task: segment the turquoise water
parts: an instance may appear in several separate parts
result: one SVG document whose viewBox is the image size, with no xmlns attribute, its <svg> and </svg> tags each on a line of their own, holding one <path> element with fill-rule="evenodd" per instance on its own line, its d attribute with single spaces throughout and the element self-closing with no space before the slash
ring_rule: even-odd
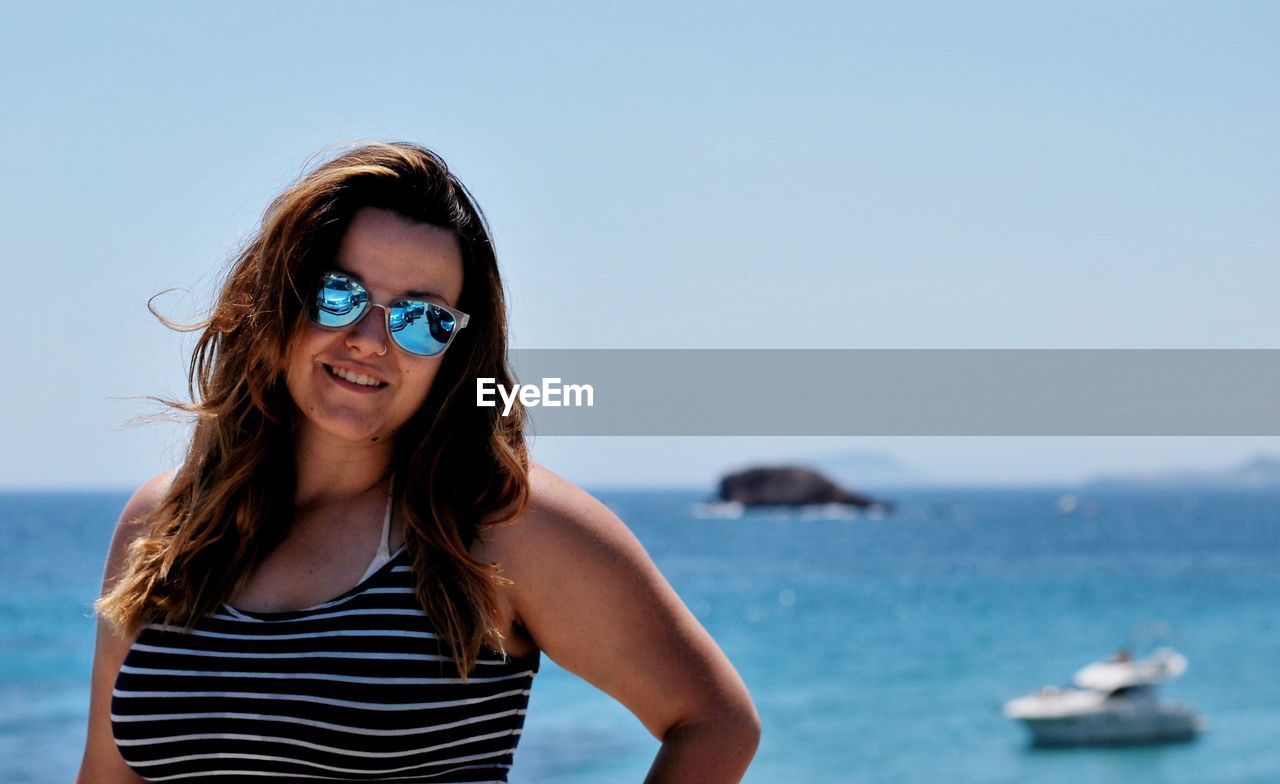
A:
<svg viewBox="0 0 1280 784">
<path fill-rule="evenodd" d="M 750 515 L 737 519 L 699 519 L 694 512 L 700 495 L 686 492 L 598 492 L 632 528 L 676 589 L 734 662 L 753 693 L 766 730 L 747 782 L 1275 782 L 1280 775 L 1280 492 L 1078 493 L 1081 510 L 1066 516 L 1058 510 L 1059 490 L 919 490 L 899 494 L 900 513 L 882 520 Z M 0 782 L 66 782 L 73 776 L 82 749 L 93 632 L 89 606 L 99 587 L 102 559 L 123 494 L 6 494 L 0 505 Z M 1156 620 L 1170 626 L 1170 642 L 1191 661 L 1186 677 L 1166 688 L 1169 697 L 1190 703 L 1209 719 L 1209 732 L 1192 744 L 1140 749 L 1038 751 L 1028 748 L 1022 729 L 999 716 L 1003 700 L 1066 679 L 1081 665 L 1112 652 L 1136 627 Z M 515 783 L 641 781 L 658 745 L 626 710 L 544 658 L 512 778 Z"/>
</svg>

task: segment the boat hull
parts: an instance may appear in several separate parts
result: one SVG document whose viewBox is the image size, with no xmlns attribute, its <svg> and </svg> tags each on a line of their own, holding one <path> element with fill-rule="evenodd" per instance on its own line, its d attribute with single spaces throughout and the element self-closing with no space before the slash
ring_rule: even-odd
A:
<svg viewBox="0 0 1280 784">
<path fill-rule="evenodd" d="M 1136 714 L 1108 711 L 1079 715 L 1020 719 L 1030 732 L 1032 745 L 1039 747 L 1060 747 L 1110 745 L 1138 745 L 1187 742 L 1195 739 L 1201 729 L 1201 722 L 1195 714 L 1187 710 L 1170 706 L 1155 712 Z"/>
</svg>

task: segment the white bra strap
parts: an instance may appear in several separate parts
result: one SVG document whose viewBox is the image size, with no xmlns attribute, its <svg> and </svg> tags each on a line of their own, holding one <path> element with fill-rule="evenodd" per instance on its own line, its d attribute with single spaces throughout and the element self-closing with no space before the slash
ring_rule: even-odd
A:
<svg viewBox="0 0 1280 784">
<path fill-rule="evenodd" d="M 391 559 L 389 548 L 390 525 L 392 508 L 392 495 L 389 488 L 387 508 L 385 513 L 381 540 L 379 547 L 367 569 L 357 583 L 363 583 Z"/>
<path fill-rule="evenodd" d="M 389 482 L 388 496 L 378 553 L 380 555 L 389 555 L 389 546 L 392 510 L 393 504 L 393 495 L 394 475 Z"/>
</svg>

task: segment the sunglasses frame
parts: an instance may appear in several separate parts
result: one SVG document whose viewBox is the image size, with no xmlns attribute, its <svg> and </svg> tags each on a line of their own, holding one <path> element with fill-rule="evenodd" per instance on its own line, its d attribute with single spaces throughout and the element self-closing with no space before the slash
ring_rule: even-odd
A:
<svg viewBox="0 0 1280 784">
<path fill-rule="evenodd" d="M 384 325 L 388 339 L 402 351 L 412 356 L 423 357 L 433 357 L 442 355 L 450 346 L 461 330 L 468 325 L 470 318 L 468 314 L 449 306 L 426 300 L 401 297 L 393 300 L 388 306 L 373 302 L 368 290 L 355 276 L 341 270 L 327 270 L 320 273 L 318 283 L 312 287 L 312 293 L 306 308 L 308 319 L 315 326 L 330 331 L 339 331 L 354 327 L 367 317 L 373 308 L 381 308 L 384 314 Z M 423 305 L 424 309 L 434 307 L 449 313 L 454 319 L 456 326 L 451 332 L 448 339 L 438 352 L 430 354 L 422 354 L 406 348 L 396 337 L 396 332 L 391 329 L 391 309 L 401 303 L 414 303 Z M 318 300 L 330 275 L 342 277 L 353 287 L 352 294 L 363 293 L 364 301 L 360 306 L 364 309 L 356 318 L 346 325 L 338 326 L 328 326 L 320 323 L 312 316 L 312 312 L 319 309 Z"/>
</svg>

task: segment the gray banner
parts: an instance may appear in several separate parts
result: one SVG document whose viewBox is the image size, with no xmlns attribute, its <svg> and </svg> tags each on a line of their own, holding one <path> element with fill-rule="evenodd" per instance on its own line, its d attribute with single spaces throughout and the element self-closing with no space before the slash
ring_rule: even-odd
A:
<svg viewBox="0 0 1280 784">
<path fill-rule="evenodd" d="M 590 385 L 590 405 L 529 405 L 531 433 L 546 435 L 752 435 L 1036 435 L 1280 435 L 1280 350 L 514 350 L 510 357 L 521 384 L 536 386 L 541 403 L 544 387 L 563 403 L 587 402 L 568 385 Z M 488 396 L 502 409 L 502 394 L 493 389 Z"/>
</svg>

